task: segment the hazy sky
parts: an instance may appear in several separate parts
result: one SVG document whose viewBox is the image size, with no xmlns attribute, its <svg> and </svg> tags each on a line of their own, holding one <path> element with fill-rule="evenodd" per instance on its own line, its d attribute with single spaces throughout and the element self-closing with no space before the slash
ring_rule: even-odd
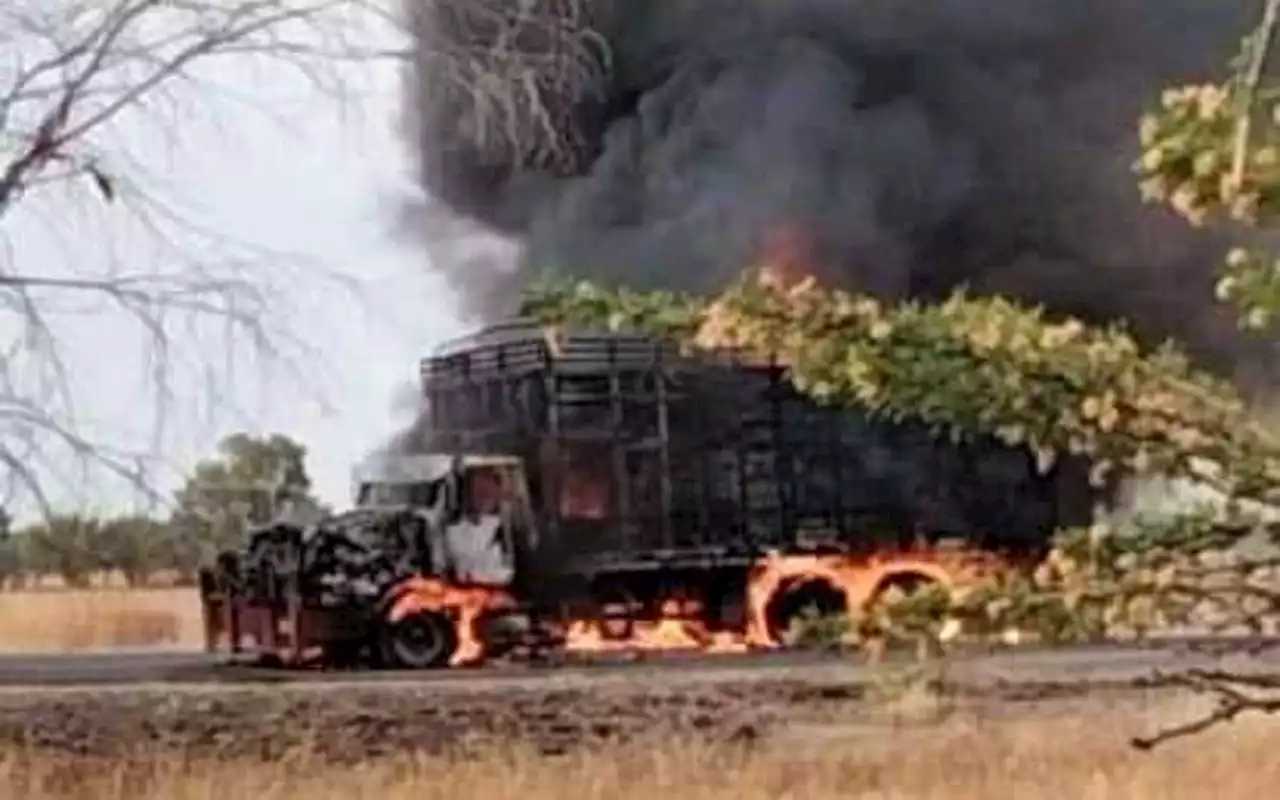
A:
<svg viewBox="0 0 1280 800">
<path fill-rule="evenodd" d="M 431 278 L 425 254 L 393 233 L 397 196 L 413 190 L 404 151 L 396 137 L 397 76 L 392 64 L 361 68 L 358 107 L 353 108 L 272 73 L 252 74 L 219 67 L 222 100 L 176 94 L 162 119 L 133 116 L 95 141 L 106 164 L 216 233 L 324 261 L 324 266 L 360 281 L 355 295 L 311 266 L 287 266 L 288 259 L 256 259 L 251 272 L 294 305 L 283 325 L 315 350 L 319 358 L 276 363 L 307 369 L 305 382 L 277 368 L 267 374 L 253 365 L 251 348 L 241 347 L 231 362 L 214 326 L 205 324 L 197 338 L 182 330 L 182 319 L 171 319 L 173 364 L 167 373 L 179 398 L 165 407 L 163 454 L 174 471 L 209 453 L 219 437 L 236 430 L 279 431 L 301 440 L 310 450 L 309 466 L 319 494 L 330 503 L 346 504 L 351 463 L 406 421 L 404 396 L 416 378 L 418 359 L 443 338 L 461 333 L 445 288 Z M 29 271 L 70 275 L 186 269 L 185 259 L 219 260 L 222 251 L 206 242 L 163 251 L 123 205 L 104 205 L 92 194 L 46 191 L 29 196 L 0 226 L 12 262 Z M 145 329 L 126 311 L 99 301 L 90 309 L 65 305 L 74 301 L 59 295 L 52 325 L 73 379 L 80 429 L 131 448 L 149 448 L 156 421 Z M 115 506 L 133 501 L 124 486 L 95 481 L 90 485 L 65 472 L 61 501 Z M 216 399 L 207 392 L 208 369 L 230 396 Z M 0 331 L 11 334 L 13 319 L 0 320 Z M 166 489 L 175 485 L 173 472 L 159 479 Z"/>
</svg>

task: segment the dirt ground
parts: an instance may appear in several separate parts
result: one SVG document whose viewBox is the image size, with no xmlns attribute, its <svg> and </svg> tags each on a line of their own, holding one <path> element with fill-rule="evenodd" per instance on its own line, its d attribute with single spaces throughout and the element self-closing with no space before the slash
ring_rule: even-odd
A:
<svg viewBox="0 0 1280 800">
<path fill-rule="evenodd" d="M 402 753 L 461 755 L 515 742 L 549 755 L 600 745 L 693 736 L 712 743 L 737 742 L 747 744 L 774 737 L 871 724 L 925 722 L 959 714 L 980 718 L 1029 713 L 1044 714 L 1123 695 L 1127 702 L 1149 703 L 1148 696 L 1125 688 L 1046 685 L 964 692 L 942 691 L 915 680 L 869 686 L 835 682 L 776 680 L 713 683 L 666 689 L 641 681 L 602 686 L 441 692 L 431 685 L 379 684 L 328 686 L 97 689 L 48 692 L 7 692 L 0 695 L 0 747 L 117 759 L 166 751 L 185 758 L 277 758 L 304 752 L 330 762 L 355 763 Z"/>
</svg>

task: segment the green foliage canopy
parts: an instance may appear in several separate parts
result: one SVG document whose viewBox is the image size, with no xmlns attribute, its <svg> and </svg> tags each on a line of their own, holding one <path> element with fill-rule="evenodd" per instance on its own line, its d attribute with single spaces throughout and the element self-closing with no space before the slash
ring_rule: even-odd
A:
<svg viewBox="0 0 1280 800">
<path fill-rule="evenodd" d="M 730 349 L 756 360 L 775 358 L 787 367 L 797 388 L 824 403 L 841 403 L 896 420 L 917 419 L 954 438 L 991 435 L 1010 445 L 1030 447 L 1045 469 L 1065 453 L 1088 457 L 1099 480 L 1117 469 L 1139 475 L 1158 473 L 1212 482 L 1224 494 L 1243 499 L 1280 500 L 1280 447 L 1251 417 L 1247 406 L 1231 386 L 1197 370 L 1172 346 L 1145 353 L 1122 327 L 1093 328 L 1073 319 L 1050 320 L 1041 308 L 1026 308 L 1002 297 L 971 297 L 959 292 L 940 304 L 888 303 L 846 292 L 825 290 L 808 281 L 788 288 L 777 284 L 766 269 L 756 281 L 741 280 L 716 298 L 604 289 L 588 283 L 549 283 L 531 290 L 523 310 L 554 330 L 566 326 L 640 330 L 704 350 Z"/>
<path fill-rule="evenodd" d="M 169 525 L 163 520 L 140 514 L 101 518 L 83 514 L 56 514 L 18 530 L 5 544 L 3 569 L 0 569 L 0 580 L 20 577 L 23 573 L 60 576 L 68 586 L 87 586 L 95 573 L 117 571 L 131 586 L 146 584 L 157 571 L 178 566 L 173 562 L 178 548 Z"/>
<path fill-rule="evenodd" d="M 177 494 L 173 523 L 186 550 L 181 560 L 194 566 L 221 549 L 239 546 L 249 527 L 270 522 L 290 504 L 320 505 L 311 494 L 311 482 L 305 466 L 306 448 L 288 437 L 276 433 L 265 438 L 236 433 L 220 442 L 217 456 L 199 463 Z"/>
<path fill-rule="evenodd" d="M 1225 79 L 1168 88 L 1161 96 L 1159 107 L 1142 116 L 1140 124 L 1142 155 L 1136 167 L 1144 199 L 1166 205 L 1196 227 L 1226 223 L 1240 232 L 1240 244 L 1227 252 L 1216 294 L 1240 308 L 1242 328 L 1257 330 L 1268 328 L 1280 311 L 1280 254 L 1251 235 L 1251 231 L 1272 228 L 1280 215 L 1280 88 L 1266 71 L 1275 43 L 1275 29 L 1280 19 L 1280 0 L 1266 0 L 1259 25 L 1247 36 Z"/>
<path fill-rule="evenodd" d="M 260 437 L 237 433 L 220 442 L 218 456 L 198 463 L 175 497 L 176 508 L 168 520 L 137 513 L 103 518 L 87 514 L 56 514 L 0 538 L 0 588 L 8 581 L 20 583 L 25 575 L 58 575 L 69 585 L 86 586 L 96 573 L 115 571 L 132 585 L 144 585 L 160 570 L 176 570 L 180 580 L 190 580 L 199 564 L 220 548 L 240 543 L 248 527 L 270 521 L 287 509 L 315 515 L 328 512 L 310 493 L 311 482 L 305 468 L 305 447 L 281 434 Z"/>
</svg>

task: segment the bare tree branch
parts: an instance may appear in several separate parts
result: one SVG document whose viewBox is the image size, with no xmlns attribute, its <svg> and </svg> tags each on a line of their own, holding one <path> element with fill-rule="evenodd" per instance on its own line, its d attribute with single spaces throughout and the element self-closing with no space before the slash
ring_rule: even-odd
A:
<svg viewBox="0 0 1280 800">
<path fill-rule="evenodd" d="M 407 4 L 409 24 L 419 45 L 414 53 L 420 71 L 437 77 L 419 88 L 432 94 L 421 99 L 432 119 L 419 121 L 436 136 L 492 158 L 494 163 L 517 163 L 532 167 L 571 171 L 590 156 L 586 132 L 579 130 L 575 109 L 582 103 L 600 99 L 612 71 L 611 49 L 596 28 L 595 5 L 587 0 L 426 0 Z"/>
<path fill-rule="evenodd" d="M 1132 745 L 1140 749 L 1147 750 L 1171 741 L 1200 733 L 1249 713 L 1271 714 L 1280 712 L 1280 696 L 1258 696 L 1255 692 L 1274 692 L 1280 689 L 1280 677 L 1269 675 L 1253 676 L 1225 670 L 1195 669 L 1172 675 L 1158 675 L 1153 685 L 1177 686 L 1189 689 L 1197 694 L 1214 697 L 1218 703 L 1212 711 L 1176 725 L 1162 728 L 1150 736 L 1133 738 Z"/>
<path fill-rule="evenodd" d="M 1238 190 L 1242 185 L 1252 132 L 1253 117 L 1255 113 L 1254 103 L 1259 90 L 1266 63 L 1272 48 L 1272 40 L 1277 23 L 1280 18 L 1280 0 L 1265 0 L 1263 15 L 1258 27 L 1252 32 L 1248 40 L 1248 50 L 1245 68 L 1240 76 L 1240 105 L 1233 135 L 1231 168 L 1228 174 L 1229 184 L 1232 190 Z"/>
<path fill-rule="evenodd" d="M 89 471 L 104 470 L 156 499 L 160 498 L 147 470 L 160 454 L 169 407 L 176 395 L 172 372 L 187 357 L 209 387 L 223 387 L 241 366 L 243 344 L 259 357 L 289 365 L 291 353 L 310 353 L 311 346 L 292 331 L 286 312 L 299 279 L 287 271 L 306 266 L 308 280 L 335 280 L 347 290 L 355 284 L 296 255 L 233 240 L 205 226 L 147 184 L 156 179 L 118 137 L 139 121 L 175 142 L 181 140 L 188 102 L 198 111 L 217 86 L 216 67 L 285 69 L 314 90 L 340 96 L 354 64 L 401 55 L 368 34 L 394 20 L 376 0 L 17 0 L 0 9 L 0 246 L 0 328 L 0 472 L 10 496 L 23 495 L 48 514 L 50 508 L 49 482 L 83 486 Z M 149 343 L 149 378 L 156 422 L 149 453 L 136 447 L 111 446 L 86 428 L 80 406 L 93 406 L 68 359 L 68 319 L 123 313 Z M 19 208 L 30 225 L 39 207 L 25 200 L 64 191 L 68 197 L 88 187 L 108 214 L 93 263 L 31 263 L 5 234 Z M 124 226 L 150 240 L 158 264 L 151 269 L 135 255 L 121 256 L 112 239 Z M 72 206 L 59 200 L 44 221 L 49 230 L 83 239 L 84 231 L 69 222 Z M 224 343 L 222 364 L 207 362 L 207 335 L 216 330 Z M 64 473 L 71 462 L 81 465 L 78 476 Z"/>
</svg>

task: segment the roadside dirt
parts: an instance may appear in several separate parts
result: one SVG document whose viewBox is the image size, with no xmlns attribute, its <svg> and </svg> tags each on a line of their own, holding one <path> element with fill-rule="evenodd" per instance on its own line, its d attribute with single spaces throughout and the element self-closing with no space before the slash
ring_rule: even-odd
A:
<svg viewBox="0 0 1280 800">
<path fill-rule="evenodd" d="M 599 745 L 688 736 L 746 745 L 774 734 L 835 720 L 878 724 L 886 719 L 922 721 L 954 713 L 1005 714 L 1016 708 L 1029 713 L 1043 713 L 1048 706 L 1089 702 L 1119 693 L 1131 698 L 1139 688 L 1131 685 L 1031 684 L 966 691 L 915 686 L 907 690 L 833 682 L 758 680 L 663 688 L 641 681 L 605 686 L 441 692 L 430 685 L 388 685 L 174 689 L 153 688 L 0 694 L 0 745 L 117 759 L 156 754 L 157 749 L 188 757 L 279 759 L 303 751 L 345 764 L 407 752 L 464 754 L 515 742 L 549 755 Z"/>
</svg>

